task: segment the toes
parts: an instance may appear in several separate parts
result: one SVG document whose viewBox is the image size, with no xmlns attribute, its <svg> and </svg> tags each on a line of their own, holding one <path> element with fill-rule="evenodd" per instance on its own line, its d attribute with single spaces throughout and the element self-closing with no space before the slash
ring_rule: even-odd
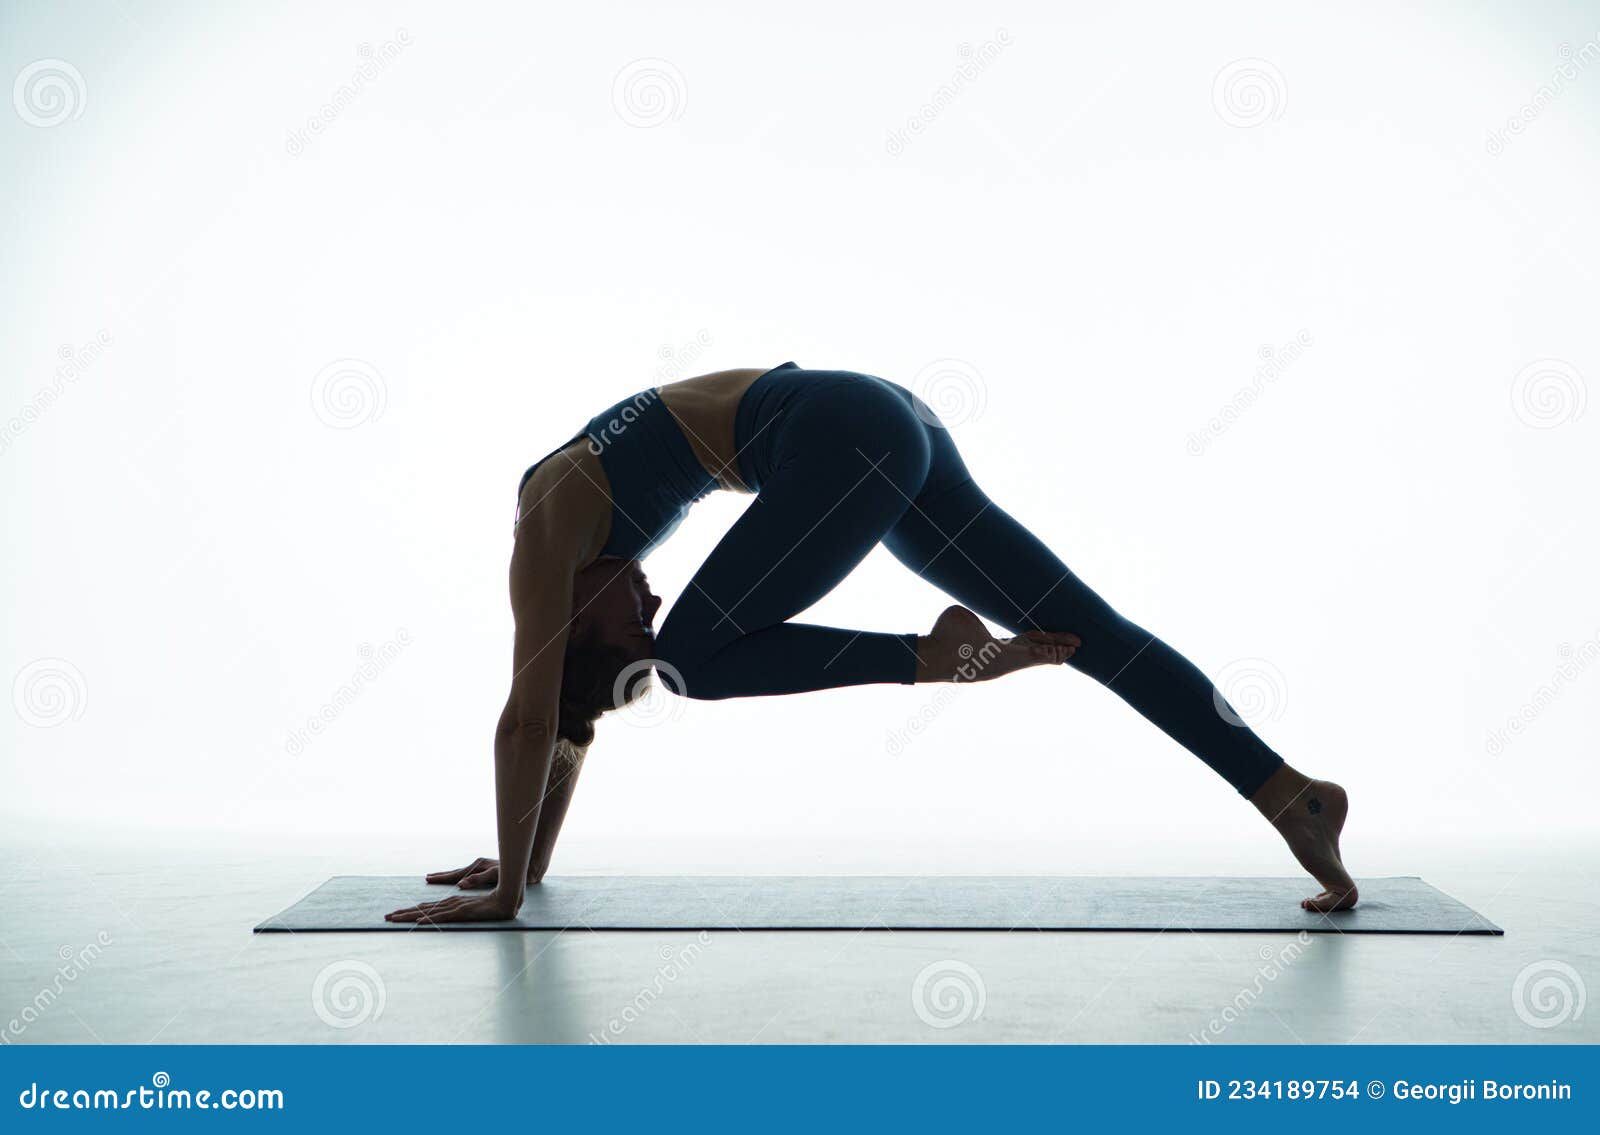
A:
<svg viewBox="0 0 1600 1135">
<path fill-rule="evenodd" d="M 1301 905 L 1302 909 L 1318 913 L 1330 913 L 1348 909 L 1355 905 L 1356 897 L 1354 889 L 1343 892 L 1324 891 L 1315 896 L 1303 899 Z"/>
</svg>

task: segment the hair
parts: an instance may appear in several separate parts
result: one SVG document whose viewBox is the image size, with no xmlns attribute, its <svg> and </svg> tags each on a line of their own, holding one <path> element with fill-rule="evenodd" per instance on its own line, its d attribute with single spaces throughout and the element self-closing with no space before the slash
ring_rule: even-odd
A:
<svg viewBox="0 0 1600 1135">
<path fill-rule="evenodd" d="M 593 632 L 581 634 L 575 631 L 567 644 L 564 657 L 556 736 L 577 752 L 571 759 L 576 762 L 593 742 L 595 722 L 606 712 L 620 707 L 637 697 L 646 684 L 648 670 L 643 668 L 629 679 L 627 690 L 619 688 L 619 680 L 634 661 L 626 648 L 601 642 Z"/>
</svg>

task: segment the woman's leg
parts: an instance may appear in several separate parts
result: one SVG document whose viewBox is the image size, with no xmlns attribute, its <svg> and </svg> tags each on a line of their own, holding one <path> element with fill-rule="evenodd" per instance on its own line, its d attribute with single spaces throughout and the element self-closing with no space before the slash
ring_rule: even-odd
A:
<svg viewBox="0 0 1600 1135">
<path fill-rule="evenodd" d="M 1071 631 L 1083 641 L 1068 664 L 1107 686 L 1249 798 L 1284 762 L 1249 727 L 1231 723 L 1222 711 L 1226 706 L 1210 680 L 1193 664 L 1157 636 L 1123 617 L 1080 579 L 1039 540 L 986 497 L 969 476 L 916 499 L 883 542 L 908 567 L 978 613 L 1018 634 L 1030 630 Z"/>
<path fill-rule="evenodd" d="M 1301 775 L 1243 724 L 1203 673 L 1164 641 L 1120 615 L 1023 526 L 991 502 L 972 479 L 945 429 L 929 424 L 930 469 L 922 490 L 883 541 L 891 552 L 915 572 L 988 619 L 1018 634 L 1032 630 L 1076 633 L 1082 640 L 1069 664 L 1105 685 L 1218 773 L 1272 822 L 1303 866 L 1327 889 L 1302 905 L 1325 912 L 1355 904 L 1356 886 L 1342 865 L 1338 839 L 1348 807 L 1341 787 Z M 929 423 L 937 421 L 928 410 L 921 416 Z"/>
<path fill-rule="evenodd" d="M 870 683 L 911 683 L 916 671 L 916 635 L 863 632 L 788 622 L 837 586 L 896 522 L 919 491 L 929 467 L 929 446 L 924 426 L 903 402 L 879 384 L 841 384 L 806 396 L 782 424 L 775 465 L 753 501 L 700 568 L 663 623 L 656 643 L 663 683 L 682 682 L 684 695 L 704 699 L 792 693 Z"/>
</svg>

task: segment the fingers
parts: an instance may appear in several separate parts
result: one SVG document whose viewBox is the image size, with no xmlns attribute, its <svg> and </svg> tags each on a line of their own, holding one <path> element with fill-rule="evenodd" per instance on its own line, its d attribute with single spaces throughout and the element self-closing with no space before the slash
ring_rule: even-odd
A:
<svg viewBox="0 0 1600 1135">
<path fill-rule="evenodd" d="M 387 922 L 435 925 L 453 922 L 478 921 L 496 921 L 514 917 L 520 904 L 509 900 L 502 902 L 496 896 L 456 895 L 445 899 L 425 902 L 391 912 L 385 916 Z"/>
<path fill-rule="evenodd" d="M 476 889 L 495 886 L 498 881 L 499 868 L 497 864 L 465 876 L 460 880 L 459 885 L 463 889 Z"/>
<path fill-rule="evenodd" d="M 454 896 L 445 899 L 422 903 L 386 914 L 386 921 L 406 923 L 427 923 L 450 920 L 447 916 L 465 901 L 462 896 Z"/>
<path fill-rule="evenodd" d="M 497 867 L 497 860 L 484 857 L 478 857 L 465 867 L 452 870 L 429 873 L 425 877 L 426 883 L 434 885 L 446 885 L 458 883 L 467 877 L 480 872 L 486 868 Z"/>
</svg>

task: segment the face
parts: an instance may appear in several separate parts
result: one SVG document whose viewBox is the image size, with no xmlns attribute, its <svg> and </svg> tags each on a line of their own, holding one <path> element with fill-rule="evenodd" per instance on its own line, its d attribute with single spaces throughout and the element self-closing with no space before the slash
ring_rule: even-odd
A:
<svg viewBox="0 0 1600 1135">
<path fill-rule="evenodd" d="M 663 601 L 651 592 L 641 565 L 635 560 L 603 557 L 579 572 L 574 579 L 575 634 L 593 634 L 599 641 L 622 648 L 633 661 L 654 658 L 655 642 L 653 623 Z"/>
</svg>

